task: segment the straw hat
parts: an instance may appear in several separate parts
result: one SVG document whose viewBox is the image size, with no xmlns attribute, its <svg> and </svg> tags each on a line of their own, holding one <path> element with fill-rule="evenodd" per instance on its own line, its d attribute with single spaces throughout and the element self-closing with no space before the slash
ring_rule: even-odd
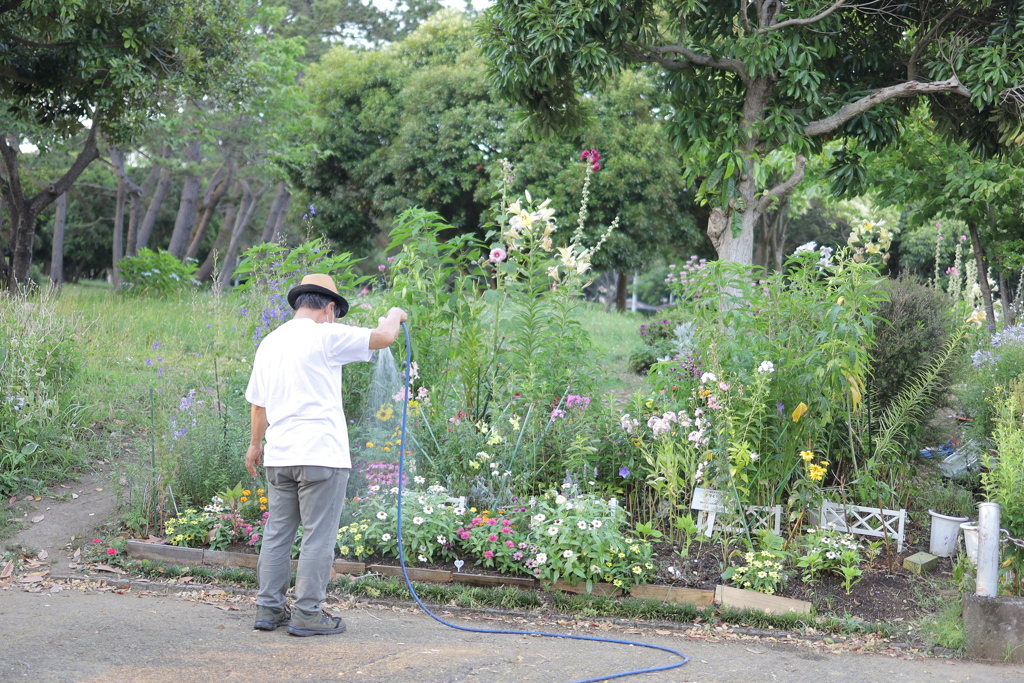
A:
<svg viewBox="0 0 1024 683">
<path fill-rule="evenodd" d="M 333 280 L 329 275 L 321 273 L 314 273 L 305 276 L 299 285 L 293 288 L 288 292 L 287 299 L 290 306 L 294 309 L 296 308 L 296 300 L 301 294 L 312 293 L 324 295 L 331 299 L 336 305 L 337 319 L 345 316 L 349 309 L 349 304 L 339 293 Z"/>
</svg>

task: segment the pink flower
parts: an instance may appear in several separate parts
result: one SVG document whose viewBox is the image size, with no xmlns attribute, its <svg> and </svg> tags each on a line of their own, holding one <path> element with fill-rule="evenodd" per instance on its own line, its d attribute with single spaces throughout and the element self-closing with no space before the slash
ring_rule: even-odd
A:
<svg viewBox="0 0 1024 683">
<path fill-rule="evenodd" d="M 468 540 L 471 536 L 470 532 L 464 531 L 458 534 L 461 539 L 464 540 Z"/>
<path fill-rule="evenodd" d="M 500 531 L 504 534 L 509 534 L 513 533 L 513 530 L 509 527 L 502 527 Z"/>
<path fill-rule="evenodd" d="M 488 559 L 489 559 L 493 558 L 495 554 L 494 551 L 488 550 L 484 552 L 484 557 Z"/>
<path fill-rule="evenodd" d="M 385 270 L 386 270 L 387 266 L 384 264 L 382 264 L 378 266 L 378 270 L 382 272 Z"/>
<path fill-rule="evenodd" d="M 515 547 L 514 541 L 508 540 L 505 543 L 506 547 L 510 548 L 510 549 Z"/>
<path fill-rule="evenodd" d="M 387 257 L 388 264 L 394 261 L 395 259 L 394 255 L 389 257 Z"/>
<path fill-rule="evenodd" d="M 497 247 L 490 251 L 489 260 L 492 264 L 497 264 L 504 261 L 507 257 L 507 253 L 503 248 Z"/>
<path fill-rule="evenodd" d="M 91 540 L 93 541 L 91 542 L 96 543 L 100 543 L 101 541 L 101 539 L 97 538 L 95 538 Z"/>
<path fill-rule="evenodd" d="M 501 525 L 506 527 L 511 526 L 511 521 L 506 519 L 501 521 Z"/>
<path fill-rule="evenodd" d="M 114 548 L 108 548 L 105 553 L 109 556 L 113 556 L 118 554 L 118 551 Z"/>
<path fill-rule="evenodd" d="M 497 524 L 497 520 L 495 518 L 491 518 L 487 520 L 488 525 L 489 525 L 493 526 Z"/>
<path fill-rule="evenodd" d="M 593 172 L 599 172 L 601 168 L 601 164 L 596 162 L 591 164 L 591 168 Z"/>
<path fill-rule="evenodd" d="M 493 542 L 497 541 L 498 536 L 494 534 L 490 534 L 487 538 L 488 542 Z"/>
</svg>

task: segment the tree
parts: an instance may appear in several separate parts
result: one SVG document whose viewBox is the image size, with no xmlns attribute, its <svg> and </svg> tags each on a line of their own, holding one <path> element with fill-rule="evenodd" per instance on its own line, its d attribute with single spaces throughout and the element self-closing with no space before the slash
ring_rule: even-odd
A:
<svg viewBox="0 0 1024 683">
<path fill-rule="evenodd" d="M 990 265 L 996 266 L 1000 279 L 1024 266 L 1024 257 L 1020 250 L 1024 242 L 1024 153 L 1018 149 L 991 158 L 973 152 L 966 141 L 952 141 L 939 134 L 935 121 L 926 107 L 919 107 L 912 114 L 905 131 L 897 144 L 883 151 L 861 155 L 850 151 L 831 168 L 835 192 L 857 192 L 877 186 L 885 189 L 877 194 L 877 201 L 902 207 L 907 226 L 915 227 L 942 217 L 960 219 L 967 225 L 987 320 L 994 325 L 993 299 L 987 276 Z M 1010 312 L 1007 287 L 1003 286 L 1004 312 Z M 852 157 L 857 160 L 850 172 Z"/>
<path fill-rule="evenodd" d="M 763 214 L 790 195 L 803 179 L 807 155 L 819 152 L 828 138 L 850 138 L 877 150 L 895 139 L 908 107 L 902 101 L 927 95 L 943 106 L 943 125 L 950 131 L 968 132 L 979 147 L 1005 144 L 1022 135 L 1018 109 L 1024 81 L 1024 6 L 1017 0 L 993 0 L 890 3 L 885 0 L 838 0 L 817 2 L 661 0 L 629 4 L 608 0 L 551 0 L 542 4 L 526 0 L 500 0 L 483 14 L 480 33 L 496 90 L 524 111 L 538 133 L 580 126 L 589 115 L 584 96 L 631 64 L 656 64 L 671 105 L 666 113 L 668 133 L 682 157 L 686 179 L 699 183 L 698 199 L 714 206 L 706 228 L 721 259 L 752 262 L 755 225 Z"/>
<path fill-rule="evenodd" d="M 567 135 L 534 142 L 516 126 L 504 103 L 493 98 L 473 37 L 471 22 L 456 12 L 437 14 L 403 41 L 373 52 L 337 47 L 310 69 L 306 82 L 318 117 L 316 141 L 320 154 L 292 172 L 295 183 L 309 192 L 328 235 L 352 248 L 369 245 L 383 224 L 413 205 L 437 212 L 458 230 L 484 236 L 502 171 L 500 160 L 506 158 L 516 167 L 512 192 L 528 190 L 536 196 L 550 197 L 565 232 L 573 230 L 585 173 L 579 155 L 584 148 L 598 148 L 603 168 L 592 177 L 590 189 L 590 239 L 620 215 L 620 228 L 598 255 L 597 267 L 633 270 L 662 248 L 684 248 L 699 239 L 691 219 L 692 195 L 683 183 L 677 158 L 663 143 L 663 121 L 656 115 L 660 94 L 646 71 L 625 71 L 592 96 L 596 116 L 594 124 Z"/>
<path fill-rule="evenodd" d="M 82 0 L 73 4 L 56 0 L 11 0 L 0 6 L 4 42 L 0 44 L 0 118 L 3 132 L 0 139 L 3 172 L 2 187 L 12 224 L 10 285 L 13 292 L 28 280 L 38 214 L 69 188 L 91 162 L 99 156 L 98 135 L 100 128 L 115 141 L 123 140 L 172 102 L 211 90 L 216 83 L 225 95 L 225 85 L 245 62 L 241 57 L 249 40 L 245 15 L 246 3 L 240 0 L 137 0 L 128 4 L 101 0 Z M 21 179 L 20 142 L 28 135 L 44 151 L 87 126 L 89 133 L 69 169 L 34 194 Z"/>
</svg>

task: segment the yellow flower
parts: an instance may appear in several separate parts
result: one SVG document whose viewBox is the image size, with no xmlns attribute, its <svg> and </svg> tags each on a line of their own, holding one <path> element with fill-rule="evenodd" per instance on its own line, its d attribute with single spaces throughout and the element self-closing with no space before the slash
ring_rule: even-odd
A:
<svg viewBox="0 0 1024 683">
<path fill-rule="evenodd" d="M 792 413 L 792 418 L 794 422 L 798 422 L 801 418 L 808 410 L 808 406 L 803 402 L 801 402 Z"/>
<path fill-rule="evenodd" d="M 824 477 L 828 468 L 813 464 L 810 464 L 808 468 L 808 477 L 815 481 L 821 481 Z"/>
<path fill-rule="evenodd" d="M 248 501 L 248 499 L 245 495 L 240 498 L 240 502 L 244 503 Z"/>
<path fill-rule="evenodd" d="M 266 504 L 268 503 L 268 499 L 265 497 L 261 497 L 259 500 L 260 503 L 265 505 Z"/>
<path fill-rule="evenodd" d="M 265 489 L 260 488 L 257 489 L 257 494 L 261 495 L 266 492 L 263 490 Z"/>
<path fill-rule="evenodd" d="M 470 510 L 470 512 L 475 513 L 477 512 L 477 508 L 473 507 L 471 507 Z"/>
<path fill-rule="evenodd" d="M 344 545 L 339 548 L 339 552 L 343 555 L 348 555 L 349 553 L 349 547 Z"/>
<path fill-rule="evenodd" d="M 393 406 L 389 405 L 381 405 L 376 414 L 376 418 L 380 421 L 384 422 L 388 421 L 392 418 L 393 414 Z"/>
<path fill-rule="evenodd" d="M 242 493 L 243 496 L 249 496 L 251 495 L 251 491 L 249 490 L 243 490 Z"/>
<path fill-rule="evenodd" d="M 814 452 L 807 450 L 800 452 L 800 456 L 803 460 L 807 462 L 811 461 L 814 457 Z"/>
<path fill-rule="evenodd" d="M 266 505 L 261 505 L 260 507 L 260 511 L 265 511 L 267 509 Z"/>
</svg>

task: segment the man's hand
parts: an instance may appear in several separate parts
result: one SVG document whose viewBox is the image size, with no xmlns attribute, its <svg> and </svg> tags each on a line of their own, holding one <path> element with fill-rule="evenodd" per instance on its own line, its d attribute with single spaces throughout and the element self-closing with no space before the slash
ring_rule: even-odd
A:
<svg viewBox="0 0 1024 683">
<path fill-rule="evenodd" d="M 388 312 L 386 316 L 380 318 L 378 327 L 371 332 L 370 343 L 370 349 L 374 350 L 386 348 L 395 342 L 399 336 L 401 323 L 408 321 L 408 315 L 403 309 L 396 307 L 392 307 Z"/>
<path fill-rule="evenodd" d="M 252 477 L 256 479 L 257 473 L 257 467 L 261 464 L 261 460 L 263 452 L 263 445 L 250 444 L 247 450 L 245 458 L 245 465 L 247 470 Z"/>
</svg>

